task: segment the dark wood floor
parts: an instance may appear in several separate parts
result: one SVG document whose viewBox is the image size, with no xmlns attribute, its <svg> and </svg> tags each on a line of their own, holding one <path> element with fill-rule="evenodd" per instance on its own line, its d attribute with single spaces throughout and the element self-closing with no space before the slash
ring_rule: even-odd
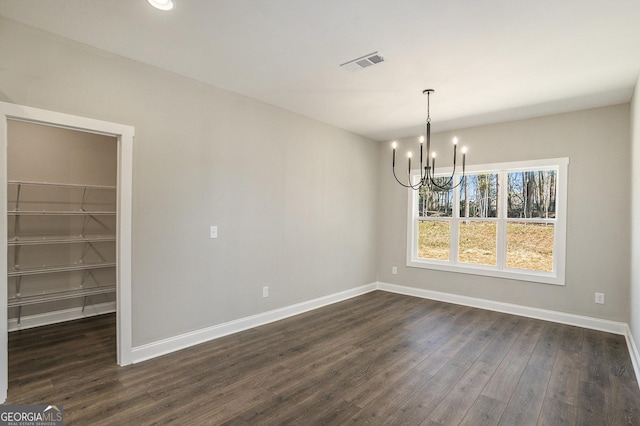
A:
<svg viewBox="0 0 640 426">
<path fill-rule="evenodd" d="M 115 366 L 115 317 L 110 315 L 10 334 L 9 375 L 10 383 L 8 404 L 63 404 L 66 424 L 268 424 L 362 424 L 427 425 L 444 424 L 567 425 L 640 425 L 640 394 L 623 336 L 616 335 L 471 308 L 377 291 L 337 304 L 128 367 Z"/>
</svg>

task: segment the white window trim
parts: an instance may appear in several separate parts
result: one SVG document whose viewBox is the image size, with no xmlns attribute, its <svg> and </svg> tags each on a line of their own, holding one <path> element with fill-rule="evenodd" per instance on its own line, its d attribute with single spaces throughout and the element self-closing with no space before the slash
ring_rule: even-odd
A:
<svg viewBox="0 0 640 426">
<path fill-rule="evenodd" d="M 449 261 L 443 261 L 422 259 L 417 257 L 418 221 L 417 210 L 418 192 L 408 188 L 407 243 L 407 266 L 412 267 L 509 279 L 557 285 L 565 285 L 566 238 L 568 170 L 569 158 L 556 158 L 550 159 L 477 165 L 466 166 L 467 174 L 529 170 L 538 170 L 546 168 L 557 168 L 557 176 L 556 217 L 554 221 L 554 241 L 553 258 L 554 272 L 546 272 L 506 268 L 499 253 L 506 251 L 506 226 L 498 226 L 497 246 L 498 254 L 498 266 L 475 265 L 459 263 L 455 260 Z M 549 219 L 509 219 L 505 217 L 504 197 L 500 194 L 498 198 L 499 218 L 482 218 L 482 220 L 496 221 L 500 223 L 505 223 L 509 221 L 518 221 L 545 222 Z M 451 230 L 451 253 L 457 253 L 457 231 Z M 499 176 L 501 188 L 506 188 L 506 174 L 502 172 Z M 436 171 L 438 175 L 450 175 L 453 170 L 443 168 Z M 454 190 L 454 206 L 458 206 L 459 192 Z M 452 222 L 454 218 L 459 218 L 459 209 L 454 208 Z M 419 171 L 415 169 L 412 173 L 412 179 L 418 179 Z"/>
</svg>

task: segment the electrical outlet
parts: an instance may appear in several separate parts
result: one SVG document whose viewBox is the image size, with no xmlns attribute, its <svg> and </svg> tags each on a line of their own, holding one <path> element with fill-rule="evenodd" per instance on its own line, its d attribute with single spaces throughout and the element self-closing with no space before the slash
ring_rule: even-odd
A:
<svg viewBox="0 0 640 426">
<path fill-rule="evenodd" d="M 262 288 L 262 296 L 265 298 L 269 296 L 269 288 L 270 287 L 266 286 Z"/>
<path fill-rule="evenodd" d="M 397 273 L 397 268 L 398 267 L 394 266 L 392 267 L 392 271 L 391 271 L 393 275 L 396 275 Z"/>
<path fill-rule="evenodd" d="M 605 303 L 604 298 L 604 293 L 597 293 L 596 291 L 595 296 L 595 303 L 598 304 L 603 304 Z"/>
<path fill-rule="evenodd" d="M 213 239 L 218 238 L 218 227 L 216 226 L 210 226 L 210 238 Z"/>
</svg>

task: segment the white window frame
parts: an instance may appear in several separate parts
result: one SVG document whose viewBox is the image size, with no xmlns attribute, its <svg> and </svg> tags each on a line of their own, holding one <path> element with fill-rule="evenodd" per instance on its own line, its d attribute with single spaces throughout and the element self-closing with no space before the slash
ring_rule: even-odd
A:
<svg viewBox="0 0 640 426">
<path fill-rule="evenodd" d="M 407 266 L 429 269 L 494 277 L 558 285 L 565 285 L 567 193 L 569 158 L 548 159 L 466 166 L 465 174 L 499 173 L 498 218 L 460 218 L 459 204 L 460 196 L 460 188 L 454 189 L 452 218 L 429 218 L 429 220 L 442 220 L 450 222 L 450 261 L 431 260 L 418 257 L 418 210 L 419 194 L 417 190 L 408 189 L 407 246 Z M 535 219 L 507 218 L 506 203 L 507 173 L 516 171 L 545 170 L 557 171 L 556 192 L 556 217 L 552 219 Z M 508 222 L 554 223 L 553 272 L 509 268 L 505 266 L 506 250 L 506 226 Z M 460 220 L 475 220 L 497 222 L 497 266 L 478 265 L 458 262 L 458 233 Z M 452 169 L 437 169 L 437 175 L 450 176 Z M 414 182 L 419 178 L 419 170 L 414 170 L 411 175 Z M 456 174 L 455 181 L 461 176 Z"/>
</svg>

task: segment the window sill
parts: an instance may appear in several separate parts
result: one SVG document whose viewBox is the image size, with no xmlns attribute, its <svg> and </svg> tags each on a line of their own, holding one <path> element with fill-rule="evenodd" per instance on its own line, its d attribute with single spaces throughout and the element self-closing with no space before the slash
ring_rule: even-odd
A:
<svg viewBox="0 0 640 426">
<path fill-rule="evenodd" d="M 546 284 L 559 285 L 565 285 L 564 275 L 559 276 L 553 273 L 523 271 L 515 269 L 503 270 L 498 270 L 493 267 L 484 267 L 480 265 L 463 265 L 459 264 L 455 265 L 443 262 L 422 260 L 413 259 L 415 260 L 408 260 L 406 266 L 411 267 L 475 275 L 485 276 L 508 279 Z"/>
</svg>

